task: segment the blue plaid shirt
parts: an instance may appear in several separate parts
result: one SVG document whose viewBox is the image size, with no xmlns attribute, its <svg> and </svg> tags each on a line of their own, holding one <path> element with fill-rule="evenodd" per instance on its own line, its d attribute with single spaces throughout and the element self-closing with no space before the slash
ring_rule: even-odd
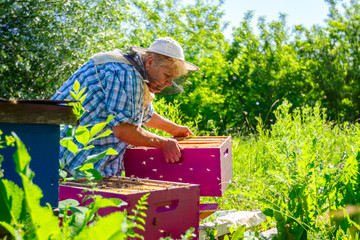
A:
<svg viewBox="0 0 360 240">
<path fill-rule="evenodd" d="M 99 79 L 97 76 L 95 66 L 92 60 L 90 60 L 73 74 L 51 99 L 56 100 L 73 100 L 68 91 L 73 90 L 73 86 L 76 80 L 80 83 L 81 88 L 87 87 L 85 93 L 87 95 L 83 105 L 86 111 L 80 119 L 80 125 L 93 125 L 105 121 L 109 115 L 113 115 L 114 119 L 107 125 L 103 131 L 111 130 L 113 126 L 117 126 L 123 123 L 129 123 L 135 125 L 142 125 L 150 120 L 154 112 L 152 104 L 143 109 L 144 93 L 144 80 L 140 74 L 133 66 L 122 63 L 108 63 L 96 66 Z M 75 173 L 73 169 L 83 164 L 87 157 L 91 155 L 97 154 L 112 147 L 120 154 L 111 156 L 107 156 L 94 164 L 94 167 L 103 175 L 120 175 L 123 168 L 123 157 L 127 144 L 118 140 L 112 133 L 111 135 L 97 139 L 90 143 L 96 147 L 91 149 L 82 151 L 76 157 L 64 147 L 60 145 L 60 160 L 63 164 L 66 163 L 66 168 L 73 174 Z M 61 132 L 61 138 L 66 137 L 67 126 Z M 84 147 L 74 139 L 79 148 Z"/>
</svg>

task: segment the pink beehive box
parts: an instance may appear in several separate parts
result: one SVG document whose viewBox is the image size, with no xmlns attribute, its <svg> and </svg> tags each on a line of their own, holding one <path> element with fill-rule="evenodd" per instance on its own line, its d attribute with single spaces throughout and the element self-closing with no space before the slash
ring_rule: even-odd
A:
<svg viewBox="0 0 360 240">
<path fill-rule="evenodd" d="M 195 229 L 196 237 L 193 239 L 198 239 L 199 219 L 199 185 L 151 180 L 134 178 L 112 177 L 96 183 L 99 189 L 94 193 L 105 198 L 116 198 L 124 200 L 129 205 L 121 207 L 110 207 L 99 209 L 99 215 L 104 216 L 113 212 L 127 210 L 128 214 L 132 214 L 131 209 L 134 209 L 140 198 L 146 193 L 150 193 L 147 200 L 148 204 L 148 209 L 144 211 L 147 216 L 144 218 L 145 222 L 145 232 L 138 229 L 134 231 L 144 236 L 144 240 L 156 240 L 170 236 L 174 239 L 180 239 L 182 235 L 191 227 Z M 81 180 L 76 182 L 67 182 L 60 184 L 59 191 L 59 201 L 65 200 L 70 198 L 79 201 L 82 205 L 90 203 L 89 199 L 82 203 L 84 197 L 92 193 L 83 191 L 90 187 Z"/>
<path fill-rule="evenodd" d="M 183 149 L 181 162 L 175 163 L 166 163 L 162 151 L 156 148 L 137 147 L 131 146 L 127 148 L 124 156 L 125 176 L 129 177 L 133 176 L 136 177 L 177 182 L 191 183 L 200 185 L 200 196 L 222 196 L 230 182 L 232 178 L 232 161 L 231 136 L 220 136 L 218 137 L 196 137 L 176 138 Z"/>
</svg>

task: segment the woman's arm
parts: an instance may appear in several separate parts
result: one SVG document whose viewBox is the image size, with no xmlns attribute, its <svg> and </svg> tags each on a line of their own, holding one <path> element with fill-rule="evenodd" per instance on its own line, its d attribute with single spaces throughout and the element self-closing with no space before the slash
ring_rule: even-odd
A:
<svg viewBox="0 0 360 240">
<path fill-rule="evenodd" d="M 156 113 L 153 113 L 151 120 L 145 124 L 143 124 L 147 127 L 159 129 L 164 131 L 174 136 L 185 137 L 193 134 L 189 128 L 185 126 L 178 125 L 172 122 Z"/>
<path fill-rule="evenodd" d="M 112 128 L 113 130 L 114 136 L 118 138 L 119 140 L 135 146 L 142 146 L 160 148 L 164 155 L 166 162 L 171 162 L 173 163 L 179 161 L 181 157 L 181 151 L 182 149 L 178 143 L 175 139 L 167 138 L 156 135 L 145 130 L 139 126 L 136 126 L 128 123 L 124 123 L 119 125 Z"/>
</svg>

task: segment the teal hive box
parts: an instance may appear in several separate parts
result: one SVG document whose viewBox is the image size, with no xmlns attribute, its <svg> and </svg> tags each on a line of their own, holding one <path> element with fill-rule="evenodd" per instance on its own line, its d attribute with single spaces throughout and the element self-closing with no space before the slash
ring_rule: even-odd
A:
<svg viewBox="0 0 360 240">
<path fill-rule="evenodd" d="M 4 135 L 11 135 L 12 131 L 18 136 L 25 145 L 31 157 L 30 168 L 36 173 L 33 182 L 41 188 L 44 197 L 41 200 L 42 206 L 49 202 L 52 207 L 57 207 L 58 203 L 59 183 L 59 152 L 60 124 L 64 124 L 77 125 L 78 122 L 72 112 L 72 107 L 65 106 L 63 101 L 37 100 L 20 100 L 16 101 L 4 100 L 0 100 L 0 129 Z M 4 160 L 2 163 L 4 178 L 13 181 L 22 188 L 21 178 L 15 170 L 15 165 L 13 159 L 13 155 L 17 147 L 7 147 L 0 150 L 0 155 L 4 155 Z"/>
</svg>

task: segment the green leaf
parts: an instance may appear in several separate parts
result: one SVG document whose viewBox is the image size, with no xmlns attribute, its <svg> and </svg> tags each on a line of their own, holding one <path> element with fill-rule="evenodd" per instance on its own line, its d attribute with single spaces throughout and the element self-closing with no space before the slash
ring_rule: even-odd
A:
<svg viewBox="0 0 360 240">
<path fill-rule="evenodd" d="M 80 126 L 76 129 L 75 136 L 75 137 L 77 141 L 85 146 L 87 145 L 90 140 L 90 134 L 89 130 L 85 127 L 84 126 Z"/>
<path fill-rule="evenodd" d="M 114 132 L 111 130 L 106 130 L 106 131 L 100 134 L 93 139 L 98 139 L 99 138 L 108 136 Z"/>
<path fill-rule="evenodd" d="M 47 207 L 42 207 L 40 204 L 40 200 L 42 197 L 42 193 L 41 189 L 37 186 L 31 183 L 28 179 L 23 177 L 23 182 L 25 197 L 25 203 L 28 210 L 29 215 L 28 222 L 31 223 L 32 230 L 37 239 L 48 239 L 52 236 L 56 236 L 60 235 L 59 219 L 53 215 L 51 208 Z"/>
<path fill-rule="evenodd" d="M 60 140 L 60 144 L 64 147 L 66 148 L 71 152 L 75 154 L 78 150 L 78 146 L 71 140 L 73 139 L 67 138 L 62 138 L 64 139 Z"/>
<path fill-rule="evenodd" d="M 84 146 L 83 150 L 86 150 L 94 148 L 94 145 L 89 145 L 85 147 Z"/>
<path fill-rule="evenodd" d="M 67 199 L 65 200 L 59 201 L 59 209 L 64 209 L 68 206 L 76 207 L 79 206 L 79 202 L 77 200 L 71 199 Z"/>
<path fill-rule="evenodd" d="M 93 180 L 97 181 L 101 181 L 102 180 L 102 176 L 98 170 L 94 169 L 89 169 L 85 171 L 89 173 L 95 178 Z"/>
<path fill-rule="evenodd" d="M 137 224 L 136 227 L 137 228 L 143 231 L 145 231 L 145 229 L 141 224 Z M 144 226 L 145 225 L 145 221 L 143 221 Z"/>
<path fill-rule="evenodd" d="M 232 239 L 242 239 L 244 238 L 244 234 L 246 230 L 246 225 L 242 225 L 241 227 L 240 225 L 232 235 Z"/>
<path fill-rule="evenodd" d="M 5 138 L 7 147 L 8 146 L 14 146 L 15 140 L 12 136 L 7 136 L 6 134 Z"/>
<path fill-rule="evenodd" d="M 116 118 L 112 115 L 109 115 L 107 118 L 106 122 L 109 123 L 112 119 Z"/>
<path fill-rule="evenodd" d="M 63 170 L 59 170 L 59 176 L 64 179 L 67 177 L 67 172 Z"/>
<path fill-rule="evenodd" d="M 83 103 L 86 98 L 87 94 L 86 94 L 82 96 L 79 101 L 80 101 L 81 104 L 83 104 Z"/>
<path fill-rule="evenodd" d="M 75 93 L 78 93 L 80 88 L 80 83 L 76 80 L 73 86 L 73 91 L 74 89 Z"/>
<path fill-rule="evenodd" d="M 81 95 L 84 100 L 85 98 L 87 94 L 86 94 L 83 96 L 84 91 L 85 93 L 86 87 L 85 87 L 81 89 L 80 92 L 79 91 L 77 95 L 80 97 Z M 83 101 L 80 100 L 81 104 Z"/>
<path fill-rule="evenodd" d="M 74 214 L 78 213 L 83 214 L 85 215 L 86 213 L 89 209 L 87 207 L 79 206 L 73 207 L 75 206 L 69 206 L 68 210 L 69 208 L 69 212 L 70 211 Z"/>
<path fill-rule="evenodd" d="M 90 138 L 92 138 L 101 131 L 103 130 L 103 129 L 107 124 L 107 122 L 102 122 L 104 123 L 99 123 L 95 125 L 91 128 L 90 134 Z"/>
<path fill-rule="evenodd" d="M 274 216 L 274 214 L 273 210 L 269 208 L 264 208 L 266 209 L 262 209 L 263 214 L 267 216 L 272 217 Z"/>
<path fill-rule="evenodd" d="M 20 174 L 22 174 L 29 178 L 31 177 L 31 172 L 29 168 L 29 165 L 31 158 L 25 146 L 14 132 L 12 134 L 16 140 L 17 148 L 16 152 L 14 154 L 14 159 L 16 167 L 16 171 Z"/>
<path fill-rule="evenodd" d="M 102 198 L 98 196 L 96 196 L 96 198 L 94 202 L 94 208 L 97 209 L 107 207 L 117 207 L 126 206 L 127 204 L 127 203 L 120 199 L 116 198 Z"/>
<path fill-rule="evenodd" d="M 17 185 L 13 182 L 6 179 L 0 179 L 0 221 L 4 221 L 8 223 L 12 222 L 16 223 L 20 221 L 20 217 L 22 210 L 22 203 L 24 199 L 24 193 L 22 189 Z"/>
<path fill-rule="evenodd" d="M 110 148 L 110 149 L 104 151 L 97 154 L 91 155 L 87 157 L 85 163 L 94 163 L 108 155 L 117 155 L 118 153 L 114 149 Z"/>
<path fill-rule="evenodd" d="M 14 159 L 16 163 L 17 167 L 16 168 L 21 177 L 24 193 L 24 205 L 26 209 L 27 213 L 27 224 L 30 229 L 26 230 L 32 233 L 31 238 L 36 239 L 49 239 L 51 235 L 54 238 L 59 237 L 61 233 L 59 225 L 59 220 L 53 213 L 51 208 L 47 207 L 42 207 L 40 204 L 40 199 L 43 197 L 41 189 L 37 185 L 33 184 L 31 180 L 34 174 L 29 167 L 30 157 L 27 151 L 25 146 L 14 132 L 12 134 L 16 140 L 17 150 L 14 155 Z"/>
<path fill-rule="evenodd" d="M 70 126 L 69 127 L 66 132 L 66 136 L 69 137 L 71 137 L 71 139 L 73 135 L 73 131 L 74 127 Z"/>
<path fill-rule="evenodd" d="M 92 169 L 94 169 L 94 167 L 92 163 L 86 163 L 82 165 L 79 169 L 81 171 L 86 171 Z"/>
<path fill-rule="evenodd" d="M 105 239 L 120 240 L 124 239 L 125 240 L 127 236 L 126 237 L 125 231 L 127 230 L 127 226 L 126 219 L 122 212 L 114 212 L 102 218 L 96 222 L 96 224 L 84 229 L 80 232 L 78 236 L 74 237 L 74 240 L 78 240 L 83 239 L 92 240 Z"/>
<path fill-rule="evenodd" d="M 78 100 L 78 96 L 72 91 L 69 91 L 69 92 L 71 96 L 74 100 Z"/>
<path fill-rule="evenodd" d="M 119 153 L 117 151 L 112 148 L 110 148 L 106 151 L 106 155 L 116 155 Z"/>
<path fill-rule="evenodd" d="M 137 217 L 136 216 L 136 221 L 137 221 L 143 224 L 144 226 L 145 224 L 145 220 L 143 218 Z"/>
</svg>

